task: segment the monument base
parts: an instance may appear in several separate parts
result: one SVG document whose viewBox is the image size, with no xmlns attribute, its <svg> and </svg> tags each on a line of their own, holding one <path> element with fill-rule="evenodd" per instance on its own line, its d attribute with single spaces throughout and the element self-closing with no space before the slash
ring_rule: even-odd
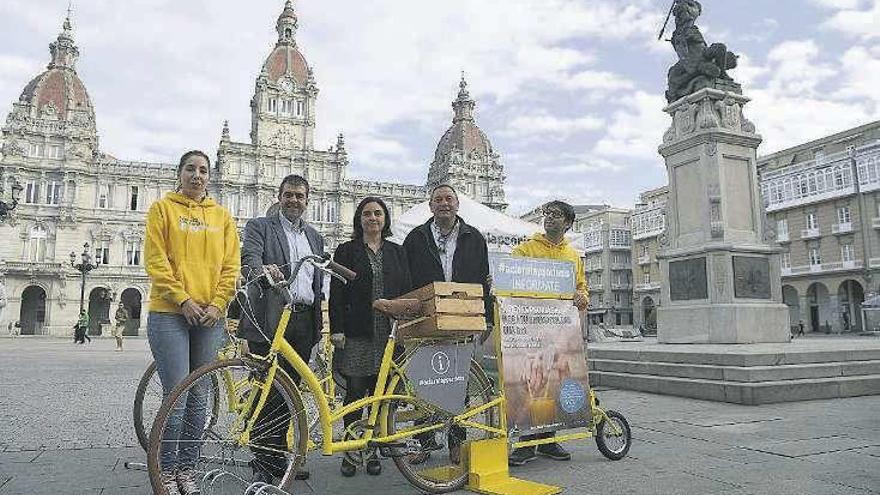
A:
<svg viewBox="0 0 880 495">
<path fill-rule="evenodd" d="M 782 343 L 791 341 L 789 326 L 789 310 L 786 305 L 773 303 L 741 303 L 725 304 L 699 303 L 658 308 L 657 317 L 658 329 L 657 338 L 659 343 L 678 344 L 699 344 L 703 343 L 722 344 L 774 343 Z"/>
</svg>

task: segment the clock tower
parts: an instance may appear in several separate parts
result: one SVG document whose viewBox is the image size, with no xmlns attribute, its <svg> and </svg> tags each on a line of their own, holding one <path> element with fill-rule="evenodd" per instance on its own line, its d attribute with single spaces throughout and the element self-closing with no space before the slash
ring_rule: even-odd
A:
<svg viewBox="0 0 880 495">
<path fill-rule="evenodd" d="M 313 149 L 315 121 L 315 104 L 318 92 L 313 72 L 299 50 L 295 40 L 298 20 L 291 1 L 287 0 L 284 8 L 276 23 L 278 38 L 276 45 L 265 61 L 256 80 L 254 96 L 251 101 L 252 123 L 250 137 L 254 145 L 273 147 L 286 150 L 299 149 Z"/>
</svg>

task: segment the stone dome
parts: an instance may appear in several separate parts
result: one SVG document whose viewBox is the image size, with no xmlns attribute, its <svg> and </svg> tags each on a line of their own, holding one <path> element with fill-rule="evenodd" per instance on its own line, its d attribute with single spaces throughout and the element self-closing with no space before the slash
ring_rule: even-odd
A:
<svg viewBox="0 0 880 495">
<path fill-rule="evenodd" d="M 298 20 L 290 0 L 286 0 L 285 6 L 276 23 L 276 30 L 278 34 L 278 40 L 275 47 L 264 63 L 262 72 L 266 75 L 269 82 L 276 83 L 286 76 L 290 76 L 298 86 L 305 86 L 309 79 L 309 67 L 304 57 L 298 49 L 295 40 L 296 31 L 298 26 Z"/>
<path fill-rule="evenodd" d="M 263 66 L 263 71 L 267 76 L 269 82 L 276 83 L 289 74 L 298 86 L 305 86 L 309 77 L 309 69 L 306 61 L 295 45 L 285 45 L 281 44 L 276 46 L 266 60 Z"/>
<path fill-rule="evenodd" d="M 79 53 L 73 41 L 69 19 L 65 19 L 62 32 L 58 37 L 56 41 L 50 44 L 50 51 L 52 58 L 46 70 L 30 81 L 23 90 L 19 98 L 19 102 L 30 105 L 38 117 L 54 115 L 63 120 L 70 118 L 72 112 L 86 112 L 94 120 L 94 113 L 93 106 L 85 86 L 75 71 L 75 63 Z"/>
<path fill-rule="evenodd" d="M 456 99 L 452 104 L 454 112 L 453 124 L 444 134 L 439 141 L 435 153 L 435 161 L 456 151 L 462 152 L 468 158 L 473 159 L 491 156 L 494 152 L 491 143 L 485 133 L 476 125 L 473 115 L 475 104 L 468 93 L 466 81 L 462 78 L 460 85 L 460 90 Z"/>
</svg>

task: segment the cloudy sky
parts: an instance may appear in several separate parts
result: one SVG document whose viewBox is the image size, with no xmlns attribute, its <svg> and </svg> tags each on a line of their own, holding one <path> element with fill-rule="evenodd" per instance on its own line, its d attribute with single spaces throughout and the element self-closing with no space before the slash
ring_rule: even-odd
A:
<svg viewBox="0 0 880 495">
<path fill-rule="evenodd" d="M 577 202 L 631 206 L 640 191 L 666 184 L 666 173 L 656 149 L 668 122 L 662 111 L 666 69 L 676 60 L 670 44 L 656 39 L 670 0 L 297 0 L 300 48 L 315 71 L 319 89 L 316 147 L 327 147 L 344 131 L 351 160 L 348 176 L 423 184 L 438 139 L 451 122 L 451 108 L 461 71 L 465 71 L 472 97 L 478 100 L 477 121 L 501 154 L 507 175 L 506 192 L 513 213 L 523 212 L 552 196 Z M 81 53 L 78 69 L 96 108 L 102 150 L 126 160 L 175 161 L 183 150 L 198 147 L 215 154 L 223 119 L 228 119 L 234 140 L 247 141 L 254 79 L 277 38 L 273 27 L 284 0 L 77 0 L 74 7 L 75 38 Z M 742 57 L 732 73 L 752 99 L 746 112 L 765 139 L 758 153 L 767 153 L 880 118 L 880 0 L 703 0 L 704 13 L 698 22 L 708 42 L 723 41 Z M 1 0 L 0 5 L 0 108 L 5 116 L 23 88 L 49 62 L 48 45 L 59 33 L 68 0 Z"/>
</svg>

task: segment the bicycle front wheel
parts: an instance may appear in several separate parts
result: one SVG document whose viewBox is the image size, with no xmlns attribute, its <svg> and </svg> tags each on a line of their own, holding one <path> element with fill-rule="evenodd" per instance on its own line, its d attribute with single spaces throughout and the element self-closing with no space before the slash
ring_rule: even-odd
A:
<svg viewBox="0 0 880 495">
<path fill-rule="evenodd" d="M 144 451 L 148 450 L 149 437 L 150 429 L 163 400 L 163 390 L 155 360 L 146 369 L 138 384 L 133 405 L 133 423 L 137 439 Z M 219 390 L 216 381 L 212 382 L 213 392 L 210 397 L 214 400 L 210 407 L 210 413 L 206 418 L 206 424 L 209 428 L 216 419 Z"/>
<path fill-rule="evenodd" d="M 272 383 L 270 394 L 252 428 L 248 427 L 259 396 L 259 385 L 266 375 L 265 364 L 246 357 L 242 359 L 223 360 L 208 364 L 191 373 L 166 399 L 159 410 L 151 431 L 148 455 L 148 467 L 151 484 L 156 495 L 168 495 L 161 479 L 162 474 L 182 469 L 192 469 L 204 488 L 216 495 L 243 493 L 251 483 L 255 471 L 261 471 L 273 477 L 273 484 L 285 490 L 290 490 L 298 467 L 304 462 L 307 445 L 306 419 L 299 391 L 286 374 L 277 372 Z M 211 389 L 217 383 L 216 419 L 209 424 L 203 417 L 208 411 Z"/>
<path fill-rule="evenodd" d="M 462 463 L 460 449 L 463 442 L 490 438 L 492 434 L 484 430 L 448 424 L 439 430 L 407 439 L 405 447 L 393 447 L 395 464 L 406 479 L 415 487 L 425 492 L 437 494 L 459 490 L 467 483 L 468 477 L 467 467 Z M 444 416 L 428 404 L 395 402 L 389 404 L 386 423 L 389 434 L 425 427 L 445 420 Z M 489 402 L 494 399 L 493 385 L 480 366 L 472 360 L 470 367 L 465 410 L 472 409 Z M 471 422 L 498 428 L 500 424 L 499 407 L 490 407 L 467 420 Z"/>
<path fill-rule="evenodd" d="M 597 425 L 595 439 L 598 448 L 603 455 L 610 460 L 619 460 L 626 456 L 631 446 L 631 430 L 628 422 L 622 413 L 612 410 L 608 410 L 605 412 L 607 420 L 603 418 Z"/>
</svg>

